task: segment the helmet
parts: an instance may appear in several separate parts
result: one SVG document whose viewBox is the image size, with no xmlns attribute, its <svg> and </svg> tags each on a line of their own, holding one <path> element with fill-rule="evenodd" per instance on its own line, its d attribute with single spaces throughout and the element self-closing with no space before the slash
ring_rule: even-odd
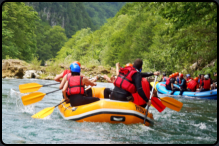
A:
<svg viewBox="0 0 219 146">
<path fill-rule="evenodd" d="M 172 78 L 172 74 L 168 76 L 170 77 L 171 78 Z"/>
<path fill-rule="evenodd" d="M 131 67 L 134 66 L 130 63 L 128 63 L 124 66 L 126 67 L 131 66 Z"/>
<path fill-rule="evenodd" d="M 163 76 L 166 76 L 166 73 L 163 73 Z"/>
<path fill-rule="evenodd" d="M 77 61 L 72 62 L 75 63 L 77 63 L 81 68 L 81 64 Z"/>
<path fill-rule="evenodd" d="M 183 78 L 183 74 L 181 72 L 180 77 Z"/>
<path fill-rule="evenodd" d="M 187 74 L 186 76 L 187 78 L 190 77 L 190 74 Z"/>
<path fill-rule="evenodd" d="M 177 77 L 179 74 L 178 72 L 175 73 Z"/>
<path fill-rule="evenodd" d="M 76 63 L 72 63 L 70 66 L 70 68 L 71 72 L 75 72 L 80 73 L 80 69 L 81 70 L 79 65 Z"/>
<path fill-rule="evenodd" d="M 205 79 L 209 79 L 209 75 L 205 75 L 204 77 Z"/>
<path fill-rule="evenodd" d="M 198 77 L 196 77 L 193 79 L 197 82 L 198 81 Z"/>
<path fill-rule="evenodd" d="M 177 73 L 172 74 L 175 76 L 173 77 L 177 77 Z"/>
</svg>

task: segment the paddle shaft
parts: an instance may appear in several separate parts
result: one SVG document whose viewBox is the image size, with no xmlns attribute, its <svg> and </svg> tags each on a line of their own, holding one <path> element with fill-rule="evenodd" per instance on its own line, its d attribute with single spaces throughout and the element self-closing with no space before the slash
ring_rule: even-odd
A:
<svg viewBox="0 0 219 146">
<path fill-rule="evenodd" d="M 157 76 L 155 76 L 154 86 L 152 88 L 152 93 L 151 91 L 150 99 L 148 100 L 152 100 L 151 99 L 153 92 L 156 80 L 157 80 Z M 146 120 L 148 114 L 149 106 L 147 106 L 147 109 L 144 120 L 144 124 L 145 124 L 145 120 Z"/>
<path fill-rule="evenodd" d="M 44 87 L 52 85 L 61 84 L 59 83 L 56 83 L 52 84 L 48 84 L 42 86 Z"/>
<path fill-rule="evenodd" d="M 46 93 L 46 95 L 60 90 L 62 89 L 57 89 L 59 90 L 56 90 Z"/>
<path fill-rule="evenodd" d="M 64 101 L 56 105 L 54 108 L 65 102 L 65 99 Z"/>
</svg>

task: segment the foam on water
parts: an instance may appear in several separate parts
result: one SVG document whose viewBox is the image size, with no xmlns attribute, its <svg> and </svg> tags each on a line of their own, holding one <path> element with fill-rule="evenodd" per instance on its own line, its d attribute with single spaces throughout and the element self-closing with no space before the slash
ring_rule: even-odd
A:
<svg viewBox="0 0 219 146">
<path fill-rule="evenodd" d="M 177 96 L 171 96 L 184 103 L 180 113 L 167 108 L 163 112 L 159 113 L 155 108 L 150 107 L 149 112 L 153 113 L 155 123 L 153 126 L 147 127 L 142 124 L 133 124 L 129 125 L 121 124 L 99 123 L 85 122 L 79 122 L 68 120 L 64 120 L 60 115 L 57 108 L 55 110 L 52 114 L 42 119 L 33 119 L 31 116 L 47 107 L 51 107 L 57 104 L 62 100 L 62 91 L 46 95 L 44 99 L 35 104 L 27 106 L 23 106 L 21 99 L 21 97 L 26 94 L 21 94 L 18 90 L 18 84 L 30 83 L 34 80 L 25 79 L 21 80 L 13 79 L 15 80 L 9 80 L 3 79 L 2 84 L 3 85 L 2 92 L 2 118 L 2 140 L 6 143 L 18 143 L 61 144 L 65 143 L 70 144 L 80 143 L 99 144 L 103 144 L 107 143 L 112 144 L 166 144 L 213 144 L 217 139 L 217 105 L 216 101 L 208 101 L 188 99 L 184 99 Z M 40 92 L 46 93 L 54 90 L 59 87 L 57 86 L 45 87 L 41 88 Z M 101 83 L 97 83 L 97 87 L 101 87 L 105 86 L 113 89 L 113 84 Z M 54 83 L 54 81 L 35 80 L 33 81 L 42 84 L 47 84 Z M 10 135 L 11 132 L 15 135 Z M 163 95 L 164 97 L 168 95 Z"/>
</svg>

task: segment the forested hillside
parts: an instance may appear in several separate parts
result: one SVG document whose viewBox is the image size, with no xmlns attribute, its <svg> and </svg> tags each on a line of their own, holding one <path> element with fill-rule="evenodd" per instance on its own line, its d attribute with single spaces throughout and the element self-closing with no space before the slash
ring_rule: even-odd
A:
<svg viewBox="0 0 219 146">
<path fill-rule="evenodd" d="M 5 2 L 2 7 L 2 59 L 7 58 L 16 58 L 29 61 L 37 57 L 43 65 L 45 61 L 54 58 L 53 65 L 64 64 L 70 64 L 73 60 L 77 60 L 86 65 L 94 65 L 115 66 L 115 62 L 120 62 L 121 66 L 129 62 L 133 62 L 136 58 L 142 58 L 144 62 L 143 67 L 143 71 L 150 71 L 159 70 L 168 74 L 174 72 L 179 72 L 183 70 L 187 73 L 194 74 L 195 76 L 199 73 L 212 73 L 217 71 L 217 5 L 213 2 L 143 2 L 126 3 L 114 17 L 110 18 L 97 30 L 92 30 L 92 28 L 81 25 L 90 19 L 77 19 L 80 15 L 80 18 L 90 18 L 89 14 L 81 16 L 82 14 L 73 15 L 73 9 L 69 15 L 65 12 L 69 10 L 63 8 L 64 5 L 68 8 L 73 8 L 73 5 L 66 6 L 64 3 L 60 5 L 49 3 L 45 6 L 35 5 L 34 7 L 41 9 L 38 14 L 32 7 L 26 5 L 22 2 Z M 70 38 L 66 37 L 66 32 L 70 32 L 70 30 L 65 29 L 58 25 L 59 24 L 74 28 L 72 32 L 68 34 Z M 79 7 L 81 12 L 85 13 L 85 7 L 78 3 L 74 3 L 74 8 Z M 68 23 L 56 22 L 56 18 L 62 18 L 69 21 Z M 207 64 L 216 60 L 215 66 L 204 68 Z M 55 7 L 64 15 L 59 16 L 55 12 Z M 44 19 L 51 18 L 49 23 L 40 19 L 41 14 Z M 197 61 L 197 67 L 191 70 L 190 66 Z M 94 19 L 100 15 L 95 12 L 93 16 Z M 102 17 L 109 13 L 102 12 Z M 52 18 L 52 13 L 58 16 Z M 70 15 L 75 19 L 70 20 Z M 102 11 L 98 8 L 97 13 Z M 52 28 L 49 24 L 53 24 Z M 108 10 L 103 6 L 106 11 Z"/>
<path fill-rule="evenodd" d="M 33 7 L 38 13 L 43 22 L 49 22 L 49 23 L 51 26 L 58 25 L 65 29 L 66 36 L 69 38 L 77 31 L 83 28 L 87 28 L 88 27 L 92 29 L 94 29 L 91 19 L 86 11 L 83 3 L 79 2 L 26 2 L 26 4 Z"/>
<path fill-rule="evenodd" d="M 217 58 L 217 7 L 215 2 L 193 2 L 161 3 L 137 2 L 135 3 L 128 3 L 117 13 L 115 17 L 108 19 L 106 23 L 98 30 L 92 32 L 90 28 L 81 30 L 79 31 L 69 39 L 58 53 L 56 60 L 59 61 L 68 60 L 68 59 L 81 61 L 82 64 L 97 64 L 115 66 L 115 62 L 119 62 L 123 65 L 129 62 L 133 62 L 137 58 L 142 58 L 144 62 L 143 67 L 143 71 L 158 70 L 170 73 L 186 69 L 186 72 L 197 75 L 198 73 L 203 72 L 209 73 L 217 70 L 217 62 L 215 66 L 207 70 L 200 70 L 208 63 Z M 195 71 L 190 70 L 189 66 L 198 61 L 201 60 L 201 61 Z"/>
<path fill-rule="evenodd" d="M 99 29 L 99 27 L 103 25 L 103 24 L 108 21 L 105 20 L 111 17 L 114 17 L 116 14 L 126 2 L 84 2 L 85 9 L 87 13 L 88 13 L 91 18 L 92 22 L 95 26 L 95 29 Z"/>
<path fill-rule="evenodd" d="M 31 61 L 35 57 L 42 61 L 41 63 L 44 64 L 44 61 L 55 57 L 57 53 L 67 40 L 66 34 L 64 29 L 60 26 L 56 26 L 52 27 L 47 23 L 42 21 L 39 17 L 37 12 L 33 8 L 26 5 L 22 2 L 5 2 L 2 7 L 2 59 L 9 58 L 15 58 L 27 61 Z"/>
</svg>

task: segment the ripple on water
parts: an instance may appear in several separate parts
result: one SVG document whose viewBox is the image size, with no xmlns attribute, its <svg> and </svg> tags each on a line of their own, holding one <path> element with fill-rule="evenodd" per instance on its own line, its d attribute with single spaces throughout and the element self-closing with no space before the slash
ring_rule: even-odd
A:
<svg viewBox="0 0 219 146">
<path fill-rule="evenodd" d="M 91 144 L 95 143 L 99 144 L 103 144 L 107 143 L 112 144 L 157 144 L 213 144 L 217 139 L 217 102 L 213 101 L 209 101 L 185 99 L 179 97 L 175 98 L 183 103 L 183 107 L 180 112 L 177 112 L 167 108 L 160 114 L 156 109 L 151 107 L 149 111 L 153 113 L 155 121 L 154 125 L 150 127 L 146 127 L 141 124 L 135 124 L 129 125 L 121 124 L 99 123 L 85 122 L 81 123 L 69 120 L 65 120 L 59 115 L 57 107 L 52 114 L 44 119 L 32 119 L 31 116 L 47 107 L 51 107 L 59 103 L 62 98 L 61 91 L 47 95 L 38 103 L 28 106 L 23 106 L 20 96 L 27 95 L 19 93 L 18 84 L 29 83 L 33 81 L 42 84 L 56 83 L 54 81 L 34 80 L 26 80 L 28 79 L 20 80 L 7 80 L 3 79 L 2 98 L 2 140 L 6 143 L 15 143 L 56 144 L 64 144 L 62 143 L 71 144 L 86 143 Z M 58 85 L 39 89 L 40 92 L 46 93 L 58 88 Z M 98 86 L 105 86 L 113 88 L 113 84 L 98 83 Z"/>
</svg>

